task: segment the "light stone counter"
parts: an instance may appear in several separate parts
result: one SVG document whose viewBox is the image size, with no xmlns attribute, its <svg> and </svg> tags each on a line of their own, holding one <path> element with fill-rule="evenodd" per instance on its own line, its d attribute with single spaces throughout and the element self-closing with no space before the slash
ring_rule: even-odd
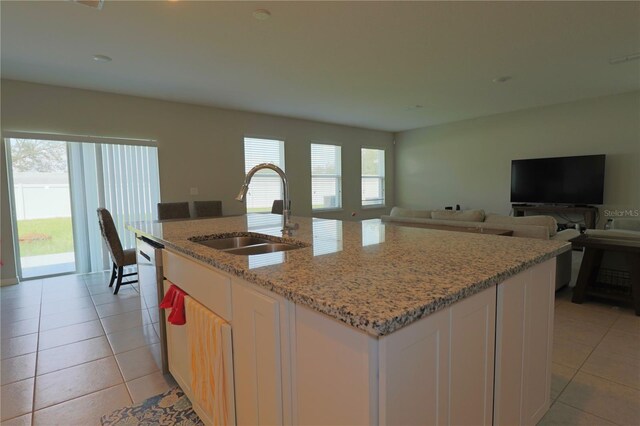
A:
<svg viewBox="0 0 640 426">
<path fill-rule="evenodd" d="M 308 246 L 295 250 L 251 256 L 232 255 L 189 241 L 192 237 L 252 232 L 281 238 L 281 216 L 268 214 L 254 214 L 243 216 L 158 223 L 142 222 L 129 225 L 130 230 L 161 243 L 167 248 L 194 258 L 281 295 L 288 299 L 330 316 L 374 336 L 386 335 L 455 302 L 496 284 L 526 269 L 571 249 L 571 245 L 565 242 L 421 229 L 383 224 L 377 219 L 360 222 L 347 222 L 293 216 L 292 221 L 300 224 L 300 229 L 285 240 Z"/>
</svg>

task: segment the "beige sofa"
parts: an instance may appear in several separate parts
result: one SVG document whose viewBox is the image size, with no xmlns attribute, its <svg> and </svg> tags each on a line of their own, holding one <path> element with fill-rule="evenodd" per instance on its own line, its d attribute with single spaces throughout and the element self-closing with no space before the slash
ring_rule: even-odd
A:
<svg viewBox="0 0 640 426">
<path fill-rule="evenodd" d="M 566 241 L 580 235 L 576 229 L 568 229 L 557 233 L 557 222 L 552 216 L 536 216 L 514 217 L 495 214 L 487 214 L 482 210 L 453 211 L 449 210 L 421 210 L 393 207 L 389 215 L 384 215 L 380 218 L 383 222 L 405 226 L 410 226 L 414 224 L 427 224 L 503 230 L 513 230 L 513 237 L 549 239 Z M 557 260 L 556 289 L 563 287 L 571 282 L 572 260 L 572 252 L 568 251 L 560 255 Z"/>
</svg>

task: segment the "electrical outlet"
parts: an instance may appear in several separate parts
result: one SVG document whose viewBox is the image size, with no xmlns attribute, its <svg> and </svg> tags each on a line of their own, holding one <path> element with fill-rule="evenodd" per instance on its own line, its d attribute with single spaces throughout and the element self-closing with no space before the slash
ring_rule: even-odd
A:
<svg viewBox="0 0 640 426">
<path fill-rule="evenodd" d="M 198 195 L 199 193 L 198 188 L 196 187 L 191 187 L 190 190 L 190 195 Z"/>
</svg>

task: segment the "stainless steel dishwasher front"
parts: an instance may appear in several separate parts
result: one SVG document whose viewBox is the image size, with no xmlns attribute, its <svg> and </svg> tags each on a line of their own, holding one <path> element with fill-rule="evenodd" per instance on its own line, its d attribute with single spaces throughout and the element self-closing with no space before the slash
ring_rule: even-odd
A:
<svg viewBox="0 0 640 426">
<path fill-rule="evenodd" d="M 160 341 L 160 357 L 158 366 L 164 375 L 169 373 L 168 364 L 166 330 L 164 310 L 158 307 L 164 295 L 163 286 L 162 250 L 163 246 L 144 237 L 136 236 L 136 253 L 138 269 L 138 277 L 140 293 L 140 300 L 143 317 L 147 315 L 150 317 L 154 332 L 157 333 Z M 148 343 L 156 340 L 149 338 Z"/>
</svg>

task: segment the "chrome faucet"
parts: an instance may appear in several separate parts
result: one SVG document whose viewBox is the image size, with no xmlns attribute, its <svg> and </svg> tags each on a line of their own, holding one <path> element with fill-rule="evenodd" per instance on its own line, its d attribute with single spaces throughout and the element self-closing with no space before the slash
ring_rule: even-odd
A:
<svg viewBox="0 0 640 426">
<path fill-rule="evenodd" d="M 253 167 L 246 175 L 245 180 L 237 197 L 236 200 L 242 202 L 244 201 L 249 187 L 250 182 L 255 173 L 263 169 L 269 169 L 275 171 L 281 178 L 283 185 L 284 198 L 283 201 L 283 216 L 284 222 L 282 232 L 290 236 L 292 230 L 298 229 L 299 225 L 296 223 L 290 223 L 289 194 L 288 184 L 286 175 L 282 169 L 271 163 L 262 163 Z"/>
</svg>

